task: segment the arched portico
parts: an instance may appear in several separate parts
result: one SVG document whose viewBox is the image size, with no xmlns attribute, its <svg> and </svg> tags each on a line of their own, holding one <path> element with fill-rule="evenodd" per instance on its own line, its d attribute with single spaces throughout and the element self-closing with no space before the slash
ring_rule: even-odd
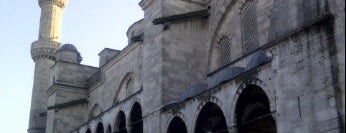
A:
<svg viewBox="0 0 346 133">
<path fill-rule="evenodd" d="M 254 85 L 247 85 L 245 89 L 242 90 L 237 101 L 235 109 L 235 120 L 236 126 L 238 133 L 276 133 L 277 131 L 276 123 L 274 117 L 273 119 L 272 113 L 270 110 L 270 103 L 268 97 L 264 91 L 263 90 L 263 89 L 258 86 Z"/>
<path fill-rule="evenodd" d="M 130 124 L 129 129 L 130 127 L 129 131 L 132 133 L 143 133 L 143 125 L 142 114 L 142 110 L 141 105 L 137 102 L 135 102 L 132 107 L 131 111 L 130 112 Z"/>
<path fill-rule="evenodd" d="M 176 117 L 173 118 L 168 127 L 167 132 L 168 133 L 187 133 L 187 128 L 185 123 L 182 118 L 176 116 Z"/>
<path fill-rule="evenodd" d="M 104 127 L 102 123 L 100 122 L 99 122 L 96 129 L 96 133 L 104 133 Z"/>
<path fill-rule="evenodd" d="M 124 112 L 122 111 L 120 111 L 117 116 L 116 119 L 115 124 L 114 128 L 115 126 L 115 133 L 127 133 L 126 122 L 126 117 Z"/>
<path fill-rule="evenodd" d="M 107 133 L 112 133 L 112 130 L 110 125 L 108 125 L 106 132 Z"/>
<path fill-rule="evenodd" d="M 199 113 L 198 117 L 197 118 L 195 127 L 194 132 L 197 133 L 207 133 L 211 132 L 224 133 L 228 133 L 228 130 L 226 120 L 222 110 L 221 109 L 217 104 L 211 102 L 207 102 L 203 107 Z"/>
</svg>

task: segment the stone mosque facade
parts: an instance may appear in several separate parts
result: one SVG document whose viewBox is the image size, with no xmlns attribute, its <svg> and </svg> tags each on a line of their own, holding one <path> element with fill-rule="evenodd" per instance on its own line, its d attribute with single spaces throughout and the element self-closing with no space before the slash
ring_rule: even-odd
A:
<svg viewBox="0 0 346 133">
<path fill-rule="evenodd" d="M 138 4 L 144 12 L 144 18 L 134 23 L 127 31 L 128 45 L 122 50 L 106 48 L 99 53 L 99 67 L 94 67 L 81 64 L 82 56 L 73 44 L 60 44 L 60 35 L 62 12 L 68 0 L 38 0 L 41 11 L 40 26 L 38 39 L 32 43 L 31 54 L 35 64 L 34 80 L 28 133 L 344 133 L 345 115 L 345 0 L 143 0 Z"/>
</svg>

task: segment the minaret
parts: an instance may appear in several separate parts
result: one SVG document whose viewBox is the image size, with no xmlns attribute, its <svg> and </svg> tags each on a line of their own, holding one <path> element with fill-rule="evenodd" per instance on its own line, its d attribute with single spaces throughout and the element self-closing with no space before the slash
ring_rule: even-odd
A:
<svg viewBox="0 0 346 133">
<path fill-rule="evenodd" d="M 38 40 L 32 43 L 31 50 L 31 56 L 35 63 L 34 81 L 33 86 L 31 105 L 30 115 L 29 122 L 28 133 L 45 133 L 46 122 L 47 116 L 47 105 L 48 100 L 47 95 L 45 92 L 51 84 L 50 76 L 51 72 L 50 68 L 55 62 L 55 54 L 56 50 L 60 47 L 60 36 L 62 16 L 63 9 L 67 3 L 67 0 L 38 0 L 41 11 L 40 26 L 39 31 Z"/>
</svg>

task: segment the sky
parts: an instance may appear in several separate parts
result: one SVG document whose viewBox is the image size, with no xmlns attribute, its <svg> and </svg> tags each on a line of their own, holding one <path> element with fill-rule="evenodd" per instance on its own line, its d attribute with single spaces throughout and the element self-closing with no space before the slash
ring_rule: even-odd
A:
<svg viewBox="0 0 346 133">
<path fill-rule="evenodd" d="M 40 9 L 38 5 L 38 0 L 0 0 L 0 66 L 0 86 L 0 119 L 0 131 L 3 133 L 26 133 L 28 125 L 34 72 L 34 64 L 30 54 L 30 47 L 32 42 L 37 40 L 39 27 Z M 95 1 L 87 0 L 69 0 L 68 4 L 63 13 L 61 41 L 64 44 L 69 43 L 75 45 L 81 54 L 83 58 L 82 64 L 94 66 L 98 66 L 98 54 L 104 47 L 121 50 L 127 45 L 126 31 L 133 23 L 143 18 L 143 12 L 138 4 L 141 0 L 99 0 Z"/>
</svg>

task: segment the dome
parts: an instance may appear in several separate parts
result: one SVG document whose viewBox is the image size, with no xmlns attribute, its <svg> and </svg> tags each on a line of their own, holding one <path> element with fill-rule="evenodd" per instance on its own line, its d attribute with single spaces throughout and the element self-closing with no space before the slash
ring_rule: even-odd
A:
<svg viewBox="0 0 346 133">
<path fill-rule="evenodd" d="M 65 44 L 59 49 L 62 50 L 66 50 L 77 51 L 77 48 L 72 44 Z"/>
<path fill-rule="evenodd" d="M 71 44 L 64 44 L 58 51 L 57 49 L 56 56 L 57 60 L 65 61 L 70 62 L 77 63 L 81 63 L 82 59 L 82 58 L 80 54 L 75 46 Z"/>
</svg>

